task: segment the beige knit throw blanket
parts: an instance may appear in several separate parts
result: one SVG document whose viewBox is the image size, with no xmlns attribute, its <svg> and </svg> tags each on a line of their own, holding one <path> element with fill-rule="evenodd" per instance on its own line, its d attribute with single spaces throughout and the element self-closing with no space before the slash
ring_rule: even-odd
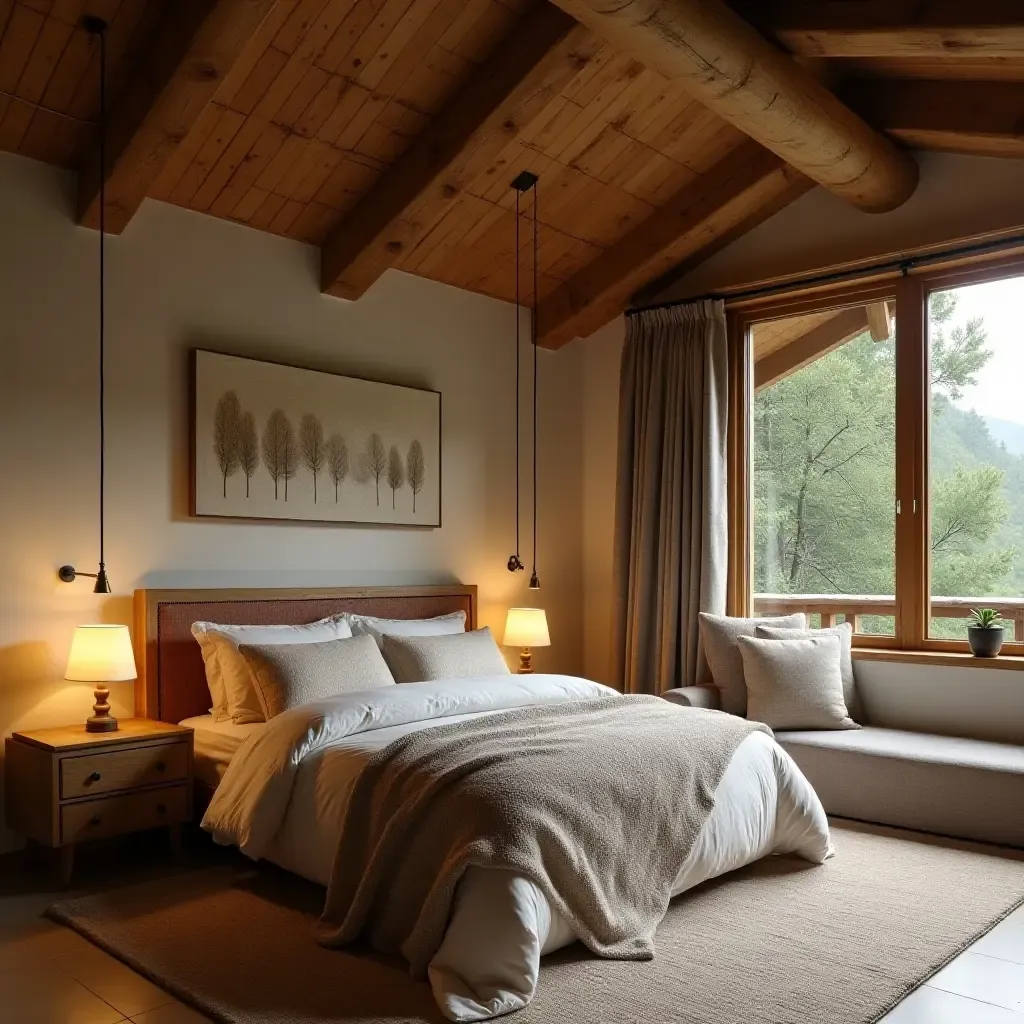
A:
<svg viewBox="0 0 1024 1024">
<path fill-rule="evenodd" d="M 407 734 L 370 758 L 352 790 L 317 938 L 328 947 L 363 939 L 384 952 L 402 952 L 415 976 L 422 978 L 445 933 L 456 888 L 465 870 L 472 865 L 507 869 L 532 880 L 590 950 L 606 959 L 652 959 L 654 931 L 667 911 L 672 886 L 714 804 L 715 792 L 736 749 L 744 738 L 767 727 L 715 711 L 681 707 L 655 697 L 617 696 L 598 700 L 518 709 Z"/>
</svg>

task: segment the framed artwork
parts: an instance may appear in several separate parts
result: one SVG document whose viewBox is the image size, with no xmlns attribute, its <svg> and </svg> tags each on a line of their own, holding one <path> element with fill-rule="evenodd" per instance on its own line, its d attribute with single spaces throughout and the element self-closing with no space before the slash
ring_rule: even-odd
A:
<svg viewBox="0 0 1024 1024">
<path fill-rule="evenodd" d="M 193 353 L 192 513 L 201 516 L 437 527 L 441 526 L 441 393 L 387 384 L 196 349 Z"/>
</svg>

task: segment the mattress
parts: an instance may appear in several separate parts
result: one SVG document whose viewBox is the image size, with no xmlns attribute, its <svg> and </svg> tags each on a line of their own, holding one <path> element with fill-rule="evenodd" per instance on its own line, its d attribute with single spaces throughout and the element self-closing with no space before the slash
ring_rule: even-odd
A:
<svg viewBox="0 0 1024 1024">
<path fill-rule="evenodd" d="M 211 714 L 186 719 L 178 724 L 194 730 L 194 775 L 197 780 L 213 789 L 218 786 L 233 756 L 248 737 L 265 728 L 265 723 L 258 723 L 238 725 L 230 721 L 217 722 Z"/>
</svg>

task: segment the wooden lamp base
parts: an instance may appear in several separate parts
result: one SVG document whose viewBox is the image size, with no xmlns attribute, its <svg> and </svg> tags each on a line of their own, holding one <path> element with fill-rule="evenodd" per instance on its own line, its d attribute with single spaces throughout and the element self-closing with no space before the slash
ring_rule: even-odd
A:
<svg viewBox="0 0 1024 1024">
<path fill-rule="evenodd" d="M 97 684 L 94 694 L 95 702 L 93 708 L 94 714 L 86 721 L 86 732 L 101 733 L 118 731 L 117 719 L 110 715 L 109 689 L 106 685 Z"/>
<path fill-rule="evenodd" d="M 532 650 L 528 647 L 522 647 L 520 653 L 520 662 L 518 674 L 533 674 L 532 661 Z"/>
</svg>

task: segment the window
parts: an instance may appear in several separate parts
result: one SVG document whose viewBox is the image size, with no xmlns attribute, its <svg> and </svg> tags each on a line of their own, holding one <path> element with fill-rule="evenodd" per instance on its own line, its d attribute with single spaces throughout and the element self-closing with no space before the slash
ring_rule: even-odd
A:
<svg viewBox="0 0 1024 1024">
<path fill-rule="evenodd" d="M 1012 625 L 1007 638 L 1024 639 L 1024 350 L 1020 310 L 1024 307 L 1024 276 L 932 291 L 928 297 L 930 410 L 929 425 L 930 595 L 929 634 L 930 638 L 966 640 L 970 607 L 995 606 Z"/>
<path fill-rule="evenodd" d="M 807 612 L 815 625 L 853 622 L 856 645 L 924 652 L 965 652 L 970 609 L 994 606 L 1010 624 L 1003 653 L 1024 657 L 1024 325 L 1024 258 L 948 270 L 912 271 L 886 283 L 843 286 L 816 296 L 753 300 L 730 316 L 737 371 L 733 378 L 730 607 L 736 614 Z"/>
<path fill-rule="evenodd" d="M 754 605 L 760 613 L 781 614 L 802 610 L 810 612 L 814 624 L 850 621 L 860 633 L 895 636 L 895 341 L 892 326 L 892 300 L 884 300 L 754 323 L 750 332 L 754 381 L 751 430 L 751 469 Z"/>
</svg>

